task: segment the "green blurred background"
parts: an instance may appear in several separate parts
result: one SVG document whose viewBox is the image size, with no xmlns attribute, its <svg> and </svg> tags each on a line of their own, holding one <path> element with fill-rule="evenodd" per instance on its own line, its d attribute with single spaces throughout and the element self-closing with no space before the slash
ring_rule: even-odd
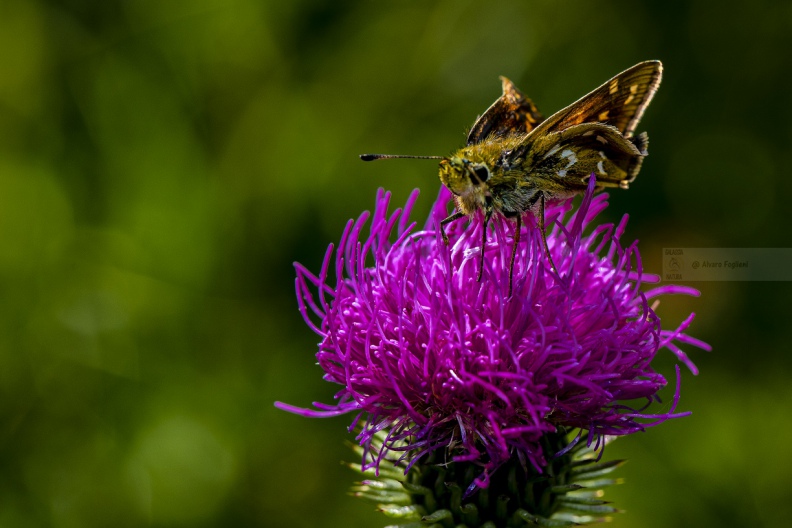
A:
<svg viewBox="0 0 792 528">
<path fill-rule="evenodd" d="M 398 204 L 416 187 L 423 189 L 416 216 L 423 219 L 439 186 L 433 161 L 360 163 L 360 152 L 445 154 L 462 145 L 466 128 L 500 93 L 499 75 L 508 75 L 549 115 L 636 62 L 656 58 L 665 61 L 666 79 L 640 127 L 651 132 L 651 155 L 630 192 L 613 192 L 607 220 L 631 213 L 627 239 L 640 238 L 646 268 L 660 272 L 662 247 L 791 247 L 788 206 L 792 185 L 783 163 L 792 158 L 792 2 L 514 0 L 490 2 L 464 0 L 380 2 L 313 0 L 50 1 L 2 0 L 0 4 L 0 413 L 0 527 L 204 526 L 377 527 L 387 523 L 370 504 L 345 496 L 354 474 L 338 462 L 352 457 L 344 444 L 349 417 L 312 421 L 274 410 L 274 399 L 300 405 L 331 400 L 336 388 L 323 382 L 313 357 L 318 339 L 302 323 L 293 294 L 293 260 L 317 270 L 327 244 L 337 240 L 347 219 L 372 206 L 377 186 L 391 189 Z M 671 326 L 692 310 L 700 314 L 690 332 L 714 345 L 714 353 L 692 353 L 703 374 L 684 372 L 681 408 L 695 414 L 615 443 L 605 457 L 629 457 L 625 484 L 607 495 L 628 512 L 613 519 L 616 528 L 782 526 L 792 513 L 789 321 L 790 283 L 697 283 L 703 297 L 664 300 L 659 312 Z M 663 353 L 658 363 L 665 374 L 673 372 L 670 354 Z"/>
</svg>

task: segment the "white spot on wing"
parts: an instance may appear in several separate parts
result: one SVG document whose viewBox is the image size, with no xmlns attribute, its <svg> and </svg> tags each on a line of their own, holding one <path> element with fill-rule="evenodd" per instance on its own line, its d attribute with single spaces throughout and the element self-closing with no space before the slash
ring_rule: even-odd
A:
<svg viewBox="0 0 792 528">
<path fill-rule="evenodd" d="M 602 159 L 607 159 L 607 157 L 603 151 L 599 151 L 599 155 L 600 155 Z"/>
<path fill-rule="evenodd" d="M 590 130 L 582 134 L 582 137 L 586 137 L 590 136 L 595 133 L 594 132 L 593 130 Z"/>
<path fill-rule="evenodd" d="M 597 163 L 598 173 L 602 175 L 606 175 L 607 174 L 605 170 L 604 171 L 603 163 L 605 163 L 601 160 Z"/>
<path fill-rule="evenodd" d="M 608 140 L 603 137 L 598 135 L 596 136 L 596 140 L 604 144 L 608 144 Z"/>
<path fill-rule="evenodd" d="M 558 175 L 561 177 L 565 177 L 567 174 L 567 170 L 563 169 L 565 170 L 560 170 L 558 171 Z"/>
<path fill-rule="evenodd" d="M 569 149 L 565 149 L 561 154 L 561 159 L 569 158 L 569 161 L 564 169 L 568 169 L 577 162 L 577 158 L 574 152 Z"/>
<path fill-rule="evenodd" d="M 550 156 L 556 153 L 561 148 L 560 144 L 557 144 L 551 148 L 543 158 L 543 159 L 547 159 Z"/>
</svg>

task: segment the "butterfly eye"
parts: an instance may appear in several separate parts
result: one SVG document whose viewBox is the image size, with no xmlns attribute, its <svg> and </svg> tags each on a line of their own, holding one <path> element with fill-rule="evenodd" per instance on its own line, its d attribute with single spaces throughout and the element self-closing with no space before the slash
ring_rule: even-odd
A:
<svg viewBox="0 0 792 528">
<path fill-rule="evenodd" d="M 489 171 L 486 166 L 481 165 L 470 169 L 470 173 L 472 182 L 476 185 L 480 185 L 487 181 L 490 175 Z"/>
</svg>

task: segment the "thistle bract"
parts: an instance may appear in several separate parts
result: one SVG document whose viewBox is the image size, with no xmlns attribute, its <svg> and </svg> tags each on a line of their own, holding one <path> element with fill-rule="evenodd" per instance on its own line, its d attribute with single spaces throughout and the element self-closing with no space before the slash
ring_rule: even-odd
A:
<svg viewBox="0 0 792 528">
<path fill-rule="evenodd" d="M 418 192 L 413 192 L 404 208 L 388 213 L 390 194 L 379 190 L 373 215 L 365 213 L 347 225 L 337 249 L 330 245 L 318 275 L 297 264 L 297 297 L 306 323 L 321 337 L 317 358 L 326 380 L 341 385 L 334 404 L 315 403 L 312 411 L 278 403 L 278 407 L 311 417 L 353 413 L 363 457 L 362 469 L 377 468 L 386 457 L 398 456 L 405 471 L 421 460 L 467 463 L 480 469 L 471 487 L 486 488 L 495 469 L 513 459 L 541 474 L 551 458 L 564 453 L 543 450 L 543 437 L 576 428 L 588 446 L 600 447 L 605 437 L 629 434 L 677 416 L 678 386 L 670 409 L 653 415 L 648 408 L 668 381 L 650 366 L 659 349 L 666 348 L 695 373 L 695 367 L 679 347 L 680 343 L 707 349 L 707 345 L 683 333 L 693 319 L 693 313 L 676 328 L 664 329 L 651 304 L 661 294 L 699 294 L 691 288 L 666 285 L 647 290 L 643 285 L 658 278 L 644 273 L 636 243 L 624 246 L 620 241 L 627 223 L 594 225 L 595 218 L 607 207 L 607 194 L 594 195 L 594 177 L 578 209 L 573 215 L 570 201 L 547 208 L 548 247 L 559 272 L 553 273 L 534 222 L 526 222 L 514 267 L 514 292 L 507 298 L 510 251 L 515 223 L 504 219 L 494 222 L 482 249 L 482 217 L 448 226 L 450 245 L 444 245 L 437 224 L 448 215 L 452 195 L 443 187 L 423 231 L 408 220 Z M 477 282 L 479 251 L 485 251 L 483 279 Z"/>
</svg>

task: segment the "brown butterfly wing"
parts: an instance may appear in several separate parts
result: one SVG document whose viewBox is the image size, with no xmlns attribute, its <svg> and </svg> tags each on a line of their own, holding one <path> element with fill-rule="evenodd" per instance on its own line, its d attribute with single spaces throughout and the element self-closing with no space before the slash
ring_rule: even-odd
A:
<svg viewBox="0 0 792 528">
<path fill-rule="evenodd" d="M 488 138 L 528 133 L 536 127 L 544 119 L 534 103 L 528 98 L 508 79 L 504 77 L 500 77 L 502 81 L 503 93 L 476 121 L 469 132 L 467 139 L 467 145 L 477 144 Z"/>
<path fill-rule="evenodd" d="M 642 62 L 626 70 L 574 103 L 551 116 L 538 127 L 535 133 L 559 131 L 581 123 L 598 122 L 613 126 L 627 138 L 631 137 L 646 108 L 651 101 L 659 86 L 662 76 L 662 63 L 657 60 Z"/>
</svg>

